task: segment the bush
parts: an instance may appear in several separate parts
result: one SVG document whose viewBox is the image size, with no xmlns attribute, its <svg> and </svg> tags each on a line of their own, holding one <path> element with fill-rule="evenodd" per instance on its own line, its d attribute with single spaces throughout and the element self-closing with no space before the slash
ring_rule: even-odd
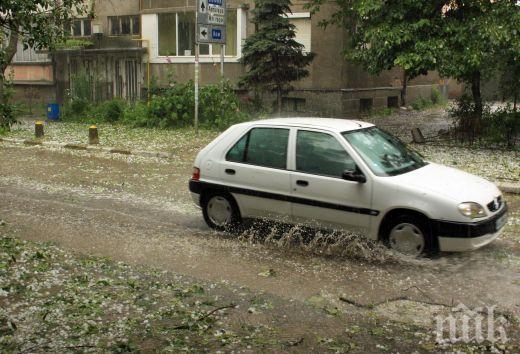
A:
<svg viewBox="0 0 520 354">
<path fill-rule="evenodd" d="M 139 103 L 125 111 L 123 123 L 136 127 L 148 127 L 171 128 L 190 126 L 194 124 L 194 111 L 195 107 L 194 96 L 194 85 L 191 81 L 185 84 L 172 82 L 168 88 L 158 91 L 152 97 L 149 105 Z M 227 82 L 222 93 L 221 85 L 209 85 L 201 88 L 200 93 L 199 118 L 201 126 L 212 129 L 225 129 L 231 125 L 247 120 L 250 116 L 239 109 L 240 104 L 238 98 Z"/>
<path fill-rule="evenodd" d="M 13 104 L 12 100 L 14 93 L 14 91 L 12 83 L 11 78 L 4 78 L 3 85 L 3 89 L 0 98 L 0 127 L 3 132 L 9 131 L 11 126 L 17 122 L 17 117 L 19 114 L 19 110 L 17 105 Z"/>
<path fill-rule="evenodd" d="M 128 105 L 125 101 L 119 100 L 113 100 L 104 102 L 95 109 L 94 116 L 98 119 L 103 122 L 114 123 L 118 122 L 123 119 L 126 109 Z"/>
<path fill-rule="evenodd" d="M 431 101 L 433 105 L 437 105 L 446 103 L 446 99 L 445 98 L 438 88 L 434 87 L 432 90 L 431 95 Z"/>
<path fill-rule="evenodd" d="M 75 79 L 75 89 L 69 93 L 69 101 L 63 108 L 63 120 L 88 123 L 115 123 L 119 122 L 135 127 L 174 128 L 190 126 L 194 124 L 195 92 L 193 81 L 183 84 L 172 81 L 168 87 L 163 89 L 155 88 L 149 103 L 139 102 L 131 104 L 121 100 L 112 100 L 97 104 L 92 102 L 91 88 L 86 78 L 80 74 Z M 201 126 L 211 129 L 225 129 L 231 125 L 247 120 L 249 115 L 241 111 L 239 100 L 229 83 L 225 82 L 223 90 L 221 85 L 209 85 L 201 88 L 200 93 L 199 117 Z"/>
<path fill-rule="evenodd" d="M 482 144 L 488 146 L 514 148 L 519 145 L 520 131 L 520 111 L 516 110 L 509 106 L 492 111 L 488 104 L 484 106 L 481 120 L 476 113 L 475 105 L 471 97 L 467 95 L 463 95 L 457 102 L 455 106 L 450 110 L 450 115 L 454 119 L 455 127 L 458 137 L 462 140 L 477 141 Z"/>
<path fill-rule="evenodd" d="M 423 98 L 424 97 L 420 97 L 411 103 L 411 106 L 414 110 L 419 111 L 429 108 L 433 106 L 433 102 L 429 99 Z"/>
<path fill-rule="evenodd" d="M 500 146 L 505 146 L 509 148 L 515 148 L 520 142 L 520 111 L 515 110 L 508 106 L 509 107 L 502 108 L 492 112 L 486 111 L 482 120 L 483 129 L 482 140 L 487 143 Z"/>
</svg>

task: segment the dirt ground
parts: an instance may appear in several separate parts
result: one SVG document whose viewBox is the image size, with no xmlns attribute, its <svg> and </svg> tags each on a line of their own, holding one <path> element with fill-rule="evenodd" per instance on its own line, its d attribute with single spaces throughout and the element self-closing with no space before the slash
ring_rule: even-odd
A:
<svg viewBox="0 0 520 354">
<path fill-rule="evenodd" d="M 356 323 L 367 324 L 370 318 L 424 328 L 431 328 L 434 315 L 443 305 L 428 305 L 424 303 L 451 305 L 463 304 L 470 308 L 495 305 L 509 320 L 508 335 L 516 345 L 520 339 L 518 324 L 520 311 L 520 197 L 507 196 L 511 211 L 509 225 L 503 237 L 487 247 L 471 253 L 459 254 L 444 254 L 434 259 L 412 260 L 381 251 L 374 257 L 361 245 L 350 254 L 330 252 L 325 256 L 291 245 L 267 245 L 212 232 L 205 225 L 198 209 L 192 205 L 187 188 L 191 167 L 189 160 L 179 162 L 164 160 L 125 157 L 75 151 L 50 150 L 38 147 L 20 147 L 0 144 L 0 218 L 7 223 L 0 232 L 31 241 L 50 241 L 67 250 L 104 257 L 138 266 L 150 266 L 210 283 L 223 283 L 235 289 L 245 288 L 254 293 L 274 297 L 277 302 L 278 318 L 285 318 L 283 326 L 295 336 L 314 331 L 312 322 L 319 324 L 319 336 L 329 332 L 334 337 Z M 382 346 L 392 351 L 425 350 L 420 339 L 386 342 Z M 373 341 L 364 338 L 360 348 L 366 352 L 379 352 L 378 336 L 372 336 Z M 393 302 L 377 306 L 371 305 L 398 297 L 407 297 L 410 301 Z"/>
</svg>

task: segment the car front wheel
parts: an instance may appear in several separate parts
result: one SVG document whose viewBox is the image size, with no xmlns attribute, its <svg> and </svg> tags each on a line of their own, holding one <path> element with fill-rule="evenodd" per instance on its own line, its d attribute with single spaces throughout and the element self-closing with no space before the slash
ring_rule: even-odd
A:
<svg viewBox="0 0 520 354">
<path fill-rule="evenodd" d="M 238 226 L 241 222 L 240 212 L 239 211 L 235 201 L 231 195 L 223 193 L 213 193 L 206 197 L 203 204 L 203 212 L 204 218 L 209 227 L 219 231 L 231 231 Z"/>
<path fill-rule="evenodd" d="M 398 217 L 388 225 L 385 240 L 386 244 L 392 249 L 400 253 L 412 256 L 420 256 L 426 254 L 436 253 L 438 248 L 433 235 L 432 235 L 427 223 L 420 218 L 407 215 L 403 215 Z"/>
</svg>

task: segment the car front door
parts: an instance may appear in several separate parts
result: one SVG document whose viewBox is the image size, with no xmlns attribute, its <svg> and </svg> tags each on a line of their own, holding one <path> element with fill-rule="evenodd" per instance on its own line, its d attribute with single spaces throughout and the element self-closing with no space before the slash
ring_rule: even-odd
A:
<svg viewBox="0 0 520 354">
<path fill-rule="evenodd" d="M 227 153 L 221 167 L 221 179 L 225 182 L 237 202 L 244 217 L 257 217 L 289 220 L 291 216 L 291 205 L 289 199 L 291 193 L 290 184 L 290 172 L 287 168 L 288 158 L 290 129 L 274 127 L 254 127 L 241 137 Z"/>
<path fill-rule="evenodd" d="M 292 200 L 292 213 L 295 221 L 322 227 L 347 229 L 354 231 L 367 232 L 370 227 L 370 219 L 378 213 L 370 209 L 371 205 L 372 183 L 369 177 L 365 183 L 354 182 L 343 179 L 343 175 L 346 170 L 356 170 L 358 167 L 355 161 L 346 150 L 344 145 L 331 133 L 311 130 L 297 129 L 294 147 L 295 153 L 291 154 L 294 158 L 291 176 Z"/>
</svg>

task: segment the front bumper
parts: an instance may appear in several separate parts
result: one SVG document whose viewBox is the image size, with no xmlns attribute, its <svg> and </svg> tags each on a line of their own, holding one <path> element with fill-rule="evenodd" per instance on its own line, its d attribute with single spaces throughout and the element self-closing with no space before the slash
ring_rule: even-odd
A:
<svg viewBox="0 0 520 354">
<path fill-rule="evenodd" d="M 485 235 L 480 237 L 474 238 L 464 238 L 442 237 L 443 236 L 438 237 L 439 243 L 439 247 L 440 251 L 447 252 L 462 252 L 475 250 L 479 248 L 483 247 L 492 242 L 499 237 L 502 233 L 504 229 L 502 229 L 496 233 Z"/>
<path fill-rule="evenodd" d="M 490 219 L 474 223 L 461 223 L 445 221 L 433 221 L 433 233 L 438 237 L 440 250 L 450 252 L 460 252 L 474 250 L 484 246 L 490 243 L 496 239 L 502 234 L 504 227 L 497 228 L 497 221 L 503 217 L 507 217 L 508 208 L 505 203 L 503 209 Z"/>
</svg>

